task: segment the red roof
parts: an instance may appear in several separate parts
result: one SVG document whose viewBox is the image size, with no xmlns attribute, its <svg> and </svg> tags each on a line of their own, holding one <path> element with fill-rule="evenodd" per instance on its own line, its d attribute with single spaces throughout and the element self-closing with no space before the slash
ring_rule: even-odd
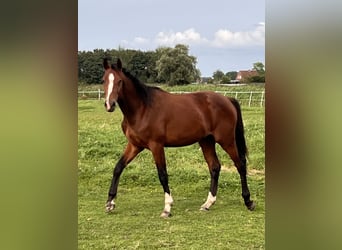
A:
<svg viewBox="0 0 342 250">
<path fill-rule="evenodd" d="M 236 80 L 240 80 L 238 81 L 245 80 L 253 76 L 258 76 L 258 72 L 255 70 L 242 70 L 240 71 L 239 71 L 236 77 Z"/>
</svg>

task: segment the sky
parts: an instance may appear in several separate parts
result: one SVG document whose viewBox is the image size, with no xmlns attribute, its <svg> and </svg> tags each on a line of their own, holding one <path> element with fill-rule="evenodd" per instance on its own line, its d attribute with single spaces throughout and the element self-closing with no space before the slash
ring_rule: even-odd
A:
<svg viewBox="0 0 342 250">
<path fill-rule="evenodd" d="M 120 47 L 126 49 L 133 49 L 145 51 L 153 50 L 162 46 L 173 47 L 179 43 L 189 45 L 189 54 L 197 57 L 197 64 L 202 76 L 212 76 L 217 69 L 225 72 L 252 69 L 255 62 L 261 62 L 265 65 L 265 0 L 209 0 L 203 1 L 193 0 L 78 0 L 78 51 L 91 51 L 95 49 L 116 49 Z"/>
</svg>

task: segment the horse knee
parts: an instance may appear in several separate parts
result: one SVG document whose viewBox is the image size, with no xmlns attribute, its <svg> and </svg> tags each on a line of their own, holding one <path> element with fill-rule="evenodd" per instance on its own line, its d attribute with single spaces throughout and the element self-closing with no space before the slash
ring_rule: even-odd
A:
<svg viewBox="0 0 342 250">
<path fill-rule="evenodd" d="M 157 168 L 158 170 L 158 176 L 161 184 L 163 188 L 164 192 L 169 193 L 170 193 L 169 187 L 168 184 L 168 176 L 167 172 L 166 167 L 159 167 Z"/>
<path fill-rule="evenodd" d="M 165 168 L 158 167 L 158 174 L 160 181 L 160 182 L 164 183 L 162 182 L 168 181 L 168 177 L 167 172 Z"/>
<path fill-rule="evenodd" d="M 125 167 L 125 164 L 124 159 L 122 156 L 115 166 L 113 171 L 113 175 L 116 176 L 120 176 L 122 172 Z"/>
<path fill-rule="evenodd" d="M 219 164 L 215 164 L 210 170 L 211 177 L 217 180 L 219 176 L 221 168 L 221 165 Z"/>
</svg>

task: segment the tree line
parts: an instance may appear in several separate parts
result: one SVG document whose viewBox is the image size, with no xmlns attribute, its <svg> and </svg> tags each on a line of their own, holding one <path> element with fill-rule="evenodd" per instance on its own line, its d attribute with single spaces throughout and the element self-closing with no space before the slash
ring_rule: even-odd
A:
<svg viewBox="0 0 342 250">
<path fill-rule="evenodd" d="M 227 84 L 231 83 L 231 81 L 236 79 L 238 72 L 236 71 L 230 71 L 225 73 L 222 71 L 218 69 L 213 74 L 212 78 L 208 79 L 207 80 L 208 83 L 214 83 Z M 264 64 L 260 62 L 257 62 L 253 64 L 252 72 L 253 71 L 257 72 L 256 73 L 243 79 L 238 82 L 250 82 L 248 83 L 257 82 L 264 83 L 265 81 L 265 69 Z"/>
<path fill-rule="evenodd" d="M 167 47 L 162 47 L 158 48 L 154 51 L 145 51 L 119 48 L 110 50 L 96 49 L 92 51 L 78 51 L 78 72 L 79 82 L 85 84 L 97 84 L 102 82 L 103 70 L 102 62 L 104 58 L 108 58 L 114 63 L 118 57 L 123 61 L 125 68 L 133 75 L 143 82 L 150 83 L 166 83 L 172 85 L 188 84 L 199 80 L 200 76 L 200 71 L 196 67 L 197 60 L 196 57 L 189 55 L 189 47 L 185 45 L 179 44 L 173 48 Z"/>
<path fill-rule="evenodd" d="M 92 51 L 78 51 L 78 78 L 80 84 L 98 84 L 102 82 L 103 70 L 102 62 L 104 58 L 109 58 L 113 64 L 119 58 L 123 61 L 125 69 L 144 83 L 166 83 L 170 85 L 180 85 L 189 84 L 195 82 L 221 83 L 226 84 L 235 79 L 238 72 L 232 71 L 225 73 L 220 70 L 213 71 L 213 76 L 205 79 L 201 77 L 200 69 L 196 68 L 197 58 L 189 54 L 189 48 L 187 45 L 179 44 L 173 48 L 169 47 L 160 47 L 153 51 L 144 51 L 120 48 L 107 50 L 100 49 L 96 49 Z M 263 63 L 258 62 L 253 64 L 253 69 L 257 71 L 258 75 L 246 80 L 250 82 L 265 82 L 265 72 Z"/>
</svg>

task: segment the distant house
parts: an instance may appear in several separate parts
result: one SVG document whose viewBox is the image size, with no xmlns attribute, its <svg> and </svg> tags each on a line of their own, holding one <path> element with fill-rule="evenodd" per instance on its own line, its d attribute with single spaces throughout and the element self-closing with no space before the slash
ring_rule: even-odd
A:
<svg viewBox="0 0 342 250">
<path fill-rule="evenodd" d="M 232 82 L 236 82 L 234 83 L 240 82 L 244 82 L 248 81 L 249 78 L 254 76 L 258 76 L 258 72 L 255 70 L 242 70 L 238 72 L 235 80 L 230 81 Z"/>
</svg>

